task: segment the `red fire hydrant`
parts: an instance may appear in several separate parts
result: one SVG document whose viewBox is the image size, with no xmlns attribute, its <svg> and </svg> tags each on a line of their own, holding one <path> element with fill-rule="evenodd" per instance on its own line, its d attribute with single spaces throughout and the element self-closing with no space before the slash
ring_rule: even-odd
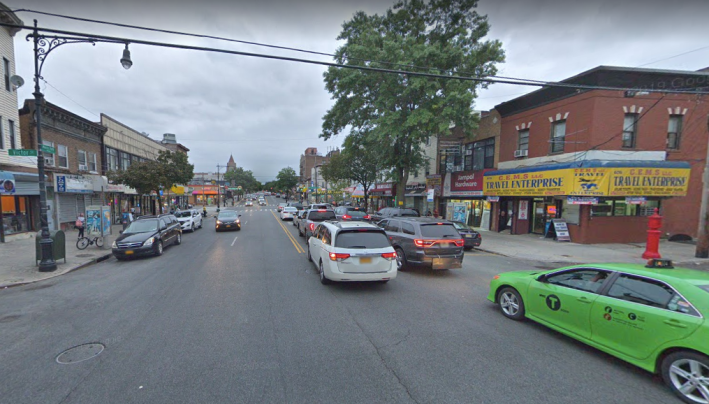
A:
<svg viewBox="0 0 709 404">
<path fill-rule="evenodd" d="M 646 249 L 642 256 L 643 259 L 661 258 L 659 251 L 659 242 L 661 233 L 660 230 L 662 223 L 662 215 L 660 217 L 658 208 L 654 208 L 654 214 L 649 217 L 648 224 Z"/>
</svg>

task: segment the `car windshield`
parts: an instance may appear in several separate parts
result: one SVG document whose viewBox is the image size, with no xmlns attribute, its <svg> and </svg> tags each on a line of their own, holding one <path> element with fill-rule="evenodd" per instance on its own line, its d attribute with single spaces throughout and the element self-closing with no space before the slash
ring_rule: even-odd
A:
<svg viewBox="0 0 709 404">
<path fill-rule="evenodd" d="M 223 211 L 219 213 L 218 218 L 221 219 L 229 218 L 233 218 L 237 217 L 237 213 L 234 211 Z"/>
<path fill-rule="evenodd" d="M 123 233 L 137 233 L 152 232 L 157 231 L 158 219 L 145 219 L 143 220 L 137 220 L 131 223 L 126 229 Z"/>
<path fill-rule="evenodd" d="M 461 222 L 453 222 L 454 227 L 458 230 L 471 230 L 471 229 L 468 225 Z"/>
<path fill-rule="evenodd" d="M 188 218 L 192 216 L 192 212 L 190 211 L 183 211 L 175 213 L 175 216 L 179 218 Z"/>
<path fill-rule="evenodd" d="M 391 246 L 385 233 L 380 230 L 371 229 L 373 230 L 367 230 L 343 231 L 338 233 L 335 240 L 335 247 L 348 248 L 363 248 L 385 248 Z"/>
<path fill-rule="evenodd" d="M 332 211 L 311 211 L 309 214 L 308 218 L 312 221 L 322 221 L 326 220 L 335 219 L 336 217 L 335 213 Z"/>
<path fill-rule="evenodd" d="M 460 237 L 460 235 L 452 224 L 444 223 L 446 224 L 429 224 L 421 225 L 421 233 L 423 237 L 432 238 L 455 238 Z"/>
</svg>

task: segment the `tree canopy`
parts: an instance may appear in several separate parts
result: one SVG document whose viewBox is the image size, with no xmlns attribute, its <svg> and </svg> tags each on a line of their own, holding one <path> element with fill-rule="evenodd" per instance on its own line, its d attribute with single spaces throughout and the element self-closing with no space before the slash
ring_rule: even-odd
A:
<svg viewBox="0 0 709 404">
<path fill-rule="evenodd" d="M 276 178 L 277 188 L 281 191 L 289 192 L 298 184 L 299 178 L 294 169 L 290 167 L 285 167 L 279 171 Z"/>
<path fill-rule="evenodd" d="M 224 175 L 224 180 L 230 181 L 233 186 L 241 186 L 243 191 L 248 192 L 254 192 L 260 190 L 262 187 L 262 185 L 254 176 L 251 170 L 245 170 L 241 167 L 236 167 L 236 169 L 231 171 L 227 171 Z"/>
<path fill-rule="evenodd" d="M 383 168 L 389 169 L 391 178 L 398 182 L 397 195 L 402 201 L 409 174 L 425 163 L 422 145 L 430 135 L 447 135 L 452 123 L 467 134 L 477 127 L 478 117 L 472 112 L 477 90 L 488 85 L 475 80 L 441 79 L 331 67 L 323 74 L 326 88 L 336 102 L 324 117 L 321 138 L 328 139 L 350 128 L 354 136 L 365 136 L 385 151 L 380 161 Z M 346 42 L 336 50 L 336 62 L 341 64 L 413 71 L 453 76 L 476 77 L 495 75 L 497 71 L 496 64 L 505 61 L 501 42 L 494 40 L 483 40 L 490 28 L 486 17 L 476 13 L 477 0 L 410 0 L 398 2 L 383 15 L 369 15 L 360 11 L 344 24 L 338 39 Z"/>
</svg>

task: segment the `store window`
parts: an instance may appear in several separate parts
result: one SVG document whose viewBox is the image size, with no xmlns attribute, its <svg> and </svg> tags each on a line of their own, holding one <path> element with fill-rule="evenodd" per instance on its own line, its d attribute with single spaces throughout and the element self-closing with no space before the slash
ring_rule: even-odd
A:
<svg viewBox="0 0 709 404">
<path fill-rule="evenodd" d="M 618 200 L 604 200 L 591 207 L 591 217 L 598 217 L 621 216 L 649 216 L 653 214 L 655 208 L 659 208 L 661 202 L 657 201 L 647 201 L 642 204 L 632 204 L 628 203 L 623 199 Z"/>
<path fill-rule="evenodd" d="M 6 235 L 27 232 L 31 230 L 29 197 L 21 196 L 1 196 L 1 201 L 3 217 L 2 223 L 5 236 Z"/>
</svg>

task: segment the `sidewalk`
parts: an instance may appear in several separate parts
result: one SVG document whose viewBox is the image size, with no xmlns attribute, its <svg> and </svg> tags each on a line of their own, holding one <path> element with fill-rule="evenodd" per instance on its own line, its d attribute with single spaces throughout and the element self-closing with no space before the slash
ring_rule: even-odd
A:
<svg viewBox="0 0 709 404">
<path fill-rule="evenodd" d="M 561 264 L 582 264 L 598 262 L 629 263 L 645 264 L 647 262 L 641 256 L 645 250 L 645 243 L 619 244 L 581 244 L 570 242 L 557 242 L 550 238 L 546 239 L 537 234 L 513 235 L 488 231 L 481 231 L 482 245 L 477 249 L 505 256 Z M 659 251 L 663 258 L 672 259 L 676 266 L 709 268 L 709 259 L 694 258 L 695 245 L 661 240 Z"/>
<path fill-rule="evenodd" d="M 4 257 L 0 266 L 0 288 L 24 284 L 52 278 L 72 271 L 93 263 L 111 257 L 111 245 L 122 229 L 122 225 L 112 225 L 112 235 L 105 238 L 103 249 L 91 244 L 84 250 L 79 250 L 76 246 L 78 231 L 74 230 L 66 232 L 66 264 L 63 259 L 56 259 L 57 269 L 52 272 L 39 272 L 35 259 L 36 254 L 35 235 L 27 239 L 13 241 L 5 243 L 0 243 L 0 257 Z"/>
</svg>

